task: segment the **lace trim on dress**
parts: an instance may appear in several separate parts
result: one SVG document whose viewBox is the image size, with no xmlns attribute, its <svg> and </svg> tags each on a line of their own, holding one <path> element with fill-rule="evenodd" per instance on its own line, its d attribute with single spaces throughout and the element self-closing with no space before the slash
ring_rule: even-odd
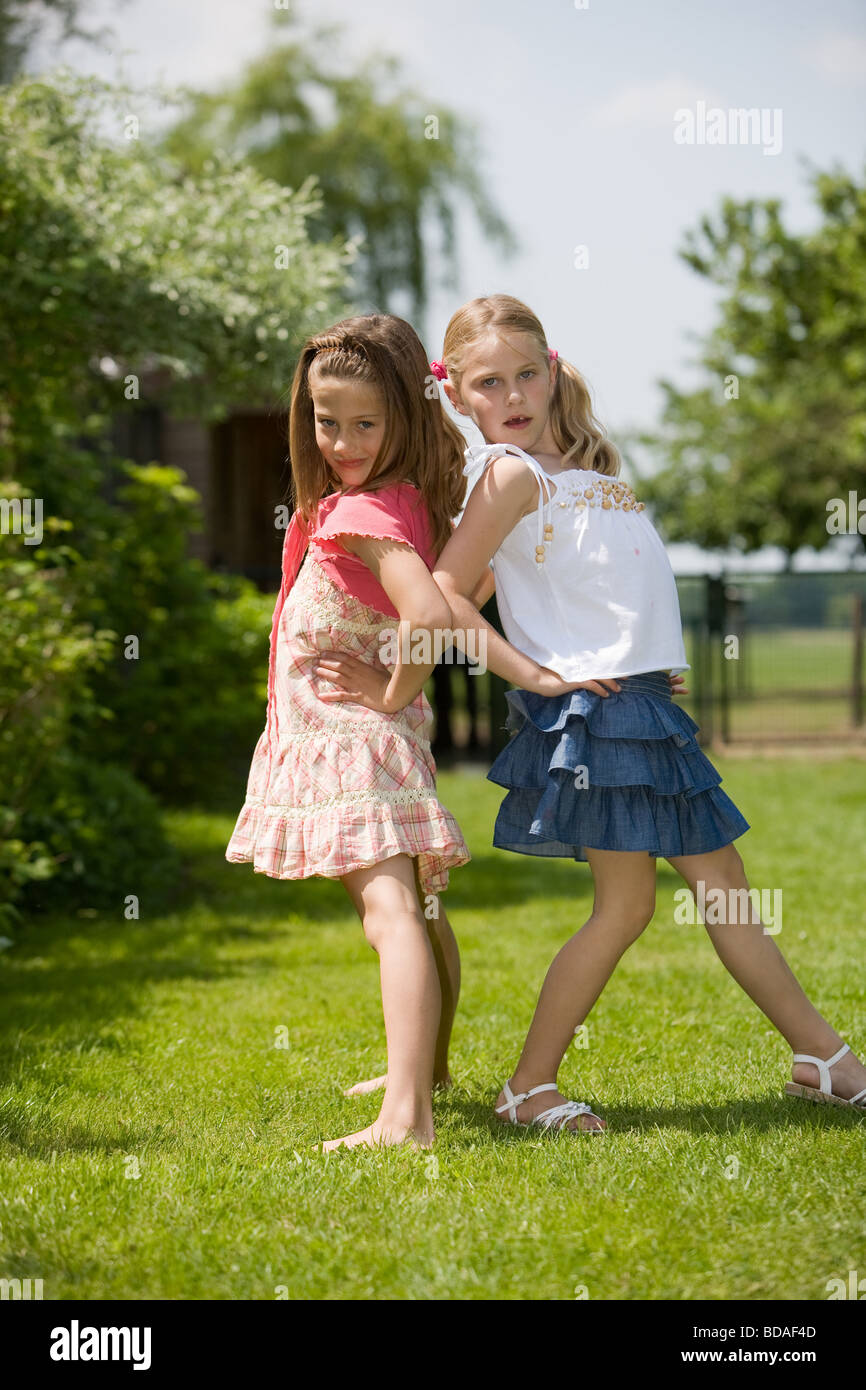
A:
<svg viewBox="0 0 866 1390">
<path fill-rule="evenodd" d="M 315 602 L 314 615 L 327 618 L 330 624 L 348 630 L 370 634 L 385 626 L 393 626 L 399 619 L 365 604 L 347 591 L 342 589 L 328 576 L 315 556 L 310 555 L 311 563 L 307 592 L 311 591 Z M 346 608 L 358 616 L 346 617 Z"/>
<path fill-rule="evenodd" d="M 311 811 L 333 806 L 361 804 L 366 801 L 371 802 L 380 802 L 385 801 L 395 805 L 407 805 L 436 798 L 435 791 L 429 788 L 403 789 L 388 791 L 376 787 L 365 790 L 355 790 L 324 798 L 317 798 L 315 803 L 299 806 L 294 803 L 265 802 L 262 798 L 249 796 L 246 800 L 247 805 L 266 807 L 269 810 L 277 810 L 289 817 L 308 817 Z"/>
<path fill-rule="evenodd" d="M 341 733 L 355 740 L 364 732 L 357 719 L 342 718 L 335 716 L 330 719 L 326 728 L 313 729 L 295 734 L 282 734 L 280 740 L 282 746 L 292 743 L 301 743 L 317 739 L 328 742 Z M 398 724 L 398 731 L 404 736 L 411 736 L 412 742 L 424 748 L 430 746 L 430 740 L 411 727 L 407 729 Z M 402 710 L 390 717 L 394 720 L 398 720 Z M 325 706 L 330 710 L 334 706 Z"/>
</svg>

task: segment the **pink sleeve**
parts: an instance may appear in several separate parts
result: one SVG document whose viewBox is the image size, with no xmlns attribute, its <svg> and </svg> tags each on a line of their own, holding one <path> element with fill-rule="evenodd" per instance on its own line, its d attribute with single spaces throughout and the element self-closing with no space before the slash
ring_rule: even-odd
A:
<svg viewBox="0 0 866 1390">
<path fill-rule="evenodd" d="M 331 580 L 361 602 L 392 617 L 399 616 L 387 594 L 366 564 L 340 542 L 342 538 L 353 535 L 399 542 L 416 551 L 432 570 L 432 550 L 427 543 L 427 527 L 426 508 L 419 501 L 417 490 L 396 485 L 374 493 L 330 494 L 320 505 L 318 523 L 311 538 L 312 545 L 319 551 L 318 562 Z"/>
<path fill-rule="evenodd" d="M 344 547 L 338 544 L 337 537 L 351 535 L 402 542 L 415 549 L 415 537 L 392 489 L 384 489 L 379 493 L 337 495 L 336 500 L 314 531 L 314 540 L 330 553 L 346 553 Z"/>
</svg>

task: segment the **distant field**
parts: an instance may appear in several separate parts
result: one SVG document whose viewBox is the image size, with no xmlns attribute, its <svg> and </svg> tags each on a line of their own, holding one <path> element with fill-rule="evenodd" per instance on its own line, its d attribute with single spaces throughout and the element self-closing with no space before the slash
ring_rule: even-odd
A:
<svg viewBox="0 0 866 1390">
<path fill-rule="evenodd" d="M 853 724 L 851 689 L 853 670 L 853 648 L 850 630 L 840 629 L 749 628 L 740 644 L 740 658 L 725 661 L 724 670 L 729 679 L 730 733 L 733 740 L 739 737 L 858 737 Z M 695 695 L 684 699 L 684 705 L 695 718 Z M 687 633 L 686 648 L 689 661 L 694 662 L 691 638 Z M 717 680 L 721 680 L 722 660 L 716 662 Z M 860 725 L 859 737 L 866 738 L 866 726 Z"/>
</svg>

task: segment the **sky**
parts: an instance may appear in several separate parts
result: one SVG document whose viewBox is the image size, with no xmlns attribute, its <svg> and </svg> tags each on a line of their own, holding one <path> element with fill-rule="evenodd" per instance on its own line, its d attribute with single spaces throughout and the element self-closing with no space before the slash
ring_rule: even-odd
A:
<svg viewBox="0 0 866 1390">
<path fill-rule="evenodd" d="M 483 181 L 520 242 L 513 257 L 492 251 L 470 214 L 459 217 L 459 278 L 456 290 L 435 289 L 421 334 L 432 356 L 440 356 L 447 318 L 460 303 L 478 294 L 503 291 L 525 300 L 542 320 L 550 344 L 577 365 L 591 386 L 596 414 L 612 435 L 656 424 L 661 406 L 660 378 L 686 389 L 698 384 L 697 341 L 713 327 L 718 293 L 676 255 L 686 232 L 717 212 L 723 198 L 779 198 L 787 228 L 805 233 L 818 221 L 807 184 L 808 168 L 841 168 L 861 178 L 866 162 L 866 6 L 861 0 L 728 0 L 722 5 L 700 0 L 376 0 L 298 0 L 298 11 L 315 23 L 334 21 L 343 29 L 337 50 L 348 63 L 381 52 L 398 57 L 407 83 L 429 98 L 430 115 L 439 103 L 472 119 L 478 129 Z M 61 60 L 80 71 L 209 88 L 231 79 L 273 40 L 274 0 L 94 0 L 83 11 L 92 24 L 103 22 L 115 32 L 109 52 L 74 41 L 57 47 L 46 33 L 34 56 L 37 67 Z M 749 140 L 701 141 L 700 112 L 756 107 L 764 128 Z M 705 567 L 692 546 L 671 546 L 677 572 Z M 675 140 L 676 112 L 685 110 L 696 122 L 690 141 Z M 578 269 L 577 247 L 589 261 Z"/>
</svg>

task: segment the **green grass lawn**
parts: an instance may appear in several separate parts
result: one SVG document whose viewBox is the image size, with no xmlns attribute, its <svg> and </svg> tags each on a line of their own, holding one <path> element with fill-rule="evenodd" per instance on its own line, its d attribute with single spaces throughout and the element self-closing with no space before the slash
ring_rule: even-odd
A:
<svg viewBox="0 0 866 1390">
<path fill-rule="evenodd" d="M 451 1059 L 456 1089 L 436 1101 L 436 1150 L 315 1154 L 311 1145 L 370 1122 L 378 1097 L 347 1100 L 340 1089 L 384 1066 L 384 1045 L 376 964 L 339 883 L 278 883 L 222 859 L 234 814 L 172 813 L 171 826 L 188 859 L 187 889 L 175 915 L 149 916 L 146 883 L 117 885 L 141 896 L 142 920 L 72 916 L 33 923 L 0 959 L 3 1005 L 0 1119 L 0 1277 L 43 1278 L 45 1299 L 301 1299 L 593 1299 L 827 1299 L 827 1280 L 866 1270 L 863 1206 L 866 1117 L 783 1098 L 791 1061 L 787 1046 L 728 977 L 700 927 L 674 924 L 672 895 L 681 880 L 662 862 L 656 918 L 624 960 L 589 1019 L 589 1048 L 571 1051 L 560 1074 L 565 1091 L 596 1104 L 611 1125 L 603 1138 L 505 1129 L 490 1117 L 493 1097 L 514 1064 L 545 969 L 557 948 L 590 911 L 591 883 L 587 866 L 495 852 L 489 843 L 500 792 L 479 773 L 443 774 L 440 792 L 463 826 L 475 859 L 453 876 L 446 901 L 463 953 L 464 982 Z M 862 763 L 842 761 L 819 765 L 720 763 L 727 789 L 754 826 L 738 843 L 754 886 L 783 889 L 783 930 L 776 938 L 813 1000 L 858 1051 L 866 1050 L 866 979 L 863 968 L 863 849 L 866 821 Z"/>
</svg>

